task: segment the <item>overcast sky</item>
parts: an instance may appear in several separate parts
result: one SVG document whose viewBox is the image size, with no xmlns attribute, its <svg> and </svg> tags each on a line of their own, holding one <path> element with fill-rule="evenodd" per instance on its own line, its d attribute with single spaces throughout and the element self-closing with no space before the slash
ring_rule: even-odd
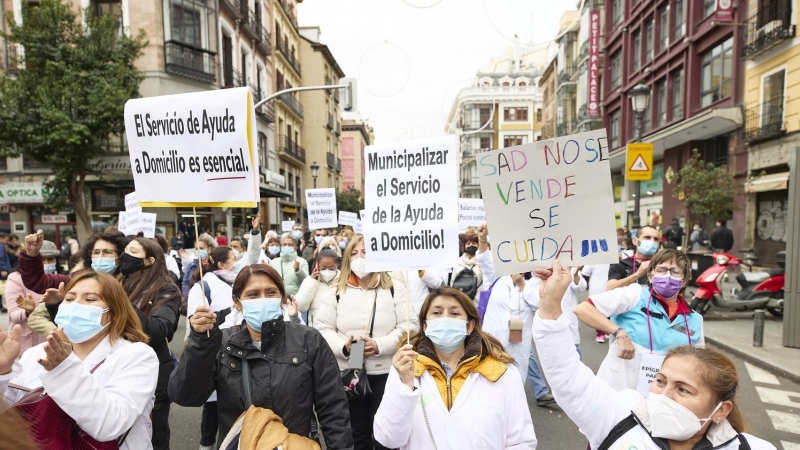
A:
<svg viewBox="0 0 800 450">
<path fill-rule="evenodd" d="M 443 135 L 446 117 L 457 92 L 464 87 L 479 69 L 512 46 L 516 35 L 521 42 L 543 43 L 552 39 L 558 31 L 558 22 L 564 12 L 576 8 L 578 0 L 305 0 L 299 6 L 298 19 L 301 26 L 321 26 L 321 42 L 327 44 L 345 74 L 359 80 L 359 113 L 374 126 L 377 142 L 386 143 Z"/>
</svg>

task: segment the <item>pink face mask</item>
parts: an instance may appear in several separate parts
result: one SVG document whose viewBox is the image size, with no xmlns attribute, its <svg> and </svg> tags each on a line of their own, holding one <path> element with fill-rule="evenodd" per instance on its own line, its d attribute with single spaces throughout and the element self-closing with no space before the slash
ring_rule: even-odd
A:
<svg viewBox="0 0 800 450">
<path fill-rule="evenodd" d="M 654 275 L 652 283 L 654 291 L 661 296 L 665 298 L 671 298 L 680 292 L 682 285 L 682 279 L 675 278 L 667 274 L 665 275 Z"/>
</svg>

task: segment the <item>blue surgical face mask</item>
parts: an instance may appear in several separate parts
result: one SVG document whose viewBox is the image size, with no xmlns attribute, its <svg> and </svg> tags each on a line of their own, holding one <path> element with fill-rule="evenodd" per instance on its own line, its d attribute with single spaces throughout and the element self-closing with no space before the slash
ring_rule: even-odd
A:
<svg viewBox="0 0 800 450">
<path fill-rule="evenodd" d="M 651 256 L 655 254 L 658 249 L 658 245 L 655 241 L 649 240 L 640 240 L 640 243 L 637 248 L 638 252 L 643 255 L 647 256 Z"/>
<path fill-rule="evenodd" d="M 347 244 L 348 243 L 344 240 L 342 241 L 340 241 L 339 244 L 340 249 L 344 250 L 346 248 Z"/>
<path fill-rule="evenodd" d="M 301 231 L 297 230 L 292 232 L 292 235 L 296 241 L 302 238 L 303 237 L 303 233 Z"/>
<path fill-rule="evenodd" d="M 295 250 L 291 247 L 283 247 L 281 250 L 281 252 L 282 256 L 286 256 L 287 257 L 295 254 Z"/>
<path fill-rule="evenodd" d="M 317 246 L 319 246 L 324 238 L 324 236 L 315 236 L 315 242 Z"/>
<path fill-rule="evenodd" d="M 50 263 L 52 264 L 45 264 L 43 265 L 45 274 L 52 274 L 56 273 L 56 264 L 54 263 Z"/>
<path fill-rule="evenodd" d="M 283 316 L 281 305 L 281 298 L 277 297 L 275 298 L 261 298 L 241 301 L 243 317 L 247 322 L 250 327 L 257 331 L 261 331 L 263 323 L 275 320 Z"/>
<path fill-rule="evenodd" d="M 453 318 L 441 318 L 441 319 L 426 320 L 427 326 L 424 332 L 426 336 L 430 339 L 437 349 L 444 353 L 449 354 L 457 350 L 467 336 L 467 321 Z"/>
<path fill-rule="evenodd" d="M 201 260 L 204 260 L 208 258 L 208 251 L 206 250 L 201 249 L 200 251 L 199 249 L 199 256 Z"/>
<path fill-rule="evenodd" d="M 82 343 L 96 336 L 105 326 L 101 325 L 102 315 L 110 310 L 99 307 L 81 304 L 71 300 L 71 302 L 63 302 L 59 307 L 55 322 L 58 326 L 63 328 L 64 332 L 69 340 L 73 343 Z"/>
<path fill-rule="evenodd" d="M 276 245 L 274 246 L 270 246 L 268 247 L 268 251 L 270 255 L 275 256 L 279 254 L 280 252 L 280 247 Z"/>
<path fill-rule="evenodd" d="M 92 260 L 91 266 L 94 271 L 109 274 L 113 274 L 116 270 L 117 266 L 115 258 L 98 258 Z"/>
</svg>

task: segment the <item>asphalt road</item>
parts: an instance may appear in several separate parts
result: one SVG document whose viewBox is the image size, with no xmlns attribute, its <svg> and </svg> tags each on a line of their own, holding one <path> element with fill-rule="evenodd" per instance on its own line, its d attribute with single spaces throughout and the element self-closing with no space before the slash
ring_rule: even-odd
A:
<svg viewBox="0 0 800 450">
<path fill-rule="evenodd" d="M 749 425 L 749 432 L 773 443 L 778 449 L 791 450 L 800 450 L 800 385 L 753 366 L 732 355 L 728 355 L 735 362 L 740 378 L 740 387 L 737 394 L 740 407 Z M 586 441 L 575 426 L 557 405 L 546 407 L 537 407 L 530 389 L 525 386 L 532 418 L 541 449 L 582 449 L 586 447 Z M 199 432 L 201 408 L 184 408 L 173 404 L 170 415 L 171 431 L 171 449 L 176 450 L 196 450 L 199 446 Z M 607 352 L 608 345 L 594 342 L 594 331 L 582 326 L 581 333 L 583 360 L 589 367 L 596 371 Z M 183 348 L 184 319 L 182 319 L 179 330 L 172 344 L 173 349 L 179 356 Z M 0 327 L 7 328 L 8 320 L 6 314 L 0 314 Z"/>
</svg>

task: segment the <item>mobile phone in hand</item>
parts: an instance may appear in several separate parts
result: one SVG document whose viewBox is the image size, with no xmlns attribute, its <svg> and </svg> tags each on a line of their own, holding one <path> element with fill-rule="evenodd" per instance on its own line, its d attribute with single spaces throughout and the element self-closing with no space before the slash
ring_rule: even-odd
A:
<svg viewBox="0 0 800 450">
<path fill-rule="evenodd" d="M 359 369 L 363 368 L 364 364 L 365 340 L 355 340 L 352 344 L 350 352 L 349 364 L 349 368 L 355 369 Z"/>
</svg>

